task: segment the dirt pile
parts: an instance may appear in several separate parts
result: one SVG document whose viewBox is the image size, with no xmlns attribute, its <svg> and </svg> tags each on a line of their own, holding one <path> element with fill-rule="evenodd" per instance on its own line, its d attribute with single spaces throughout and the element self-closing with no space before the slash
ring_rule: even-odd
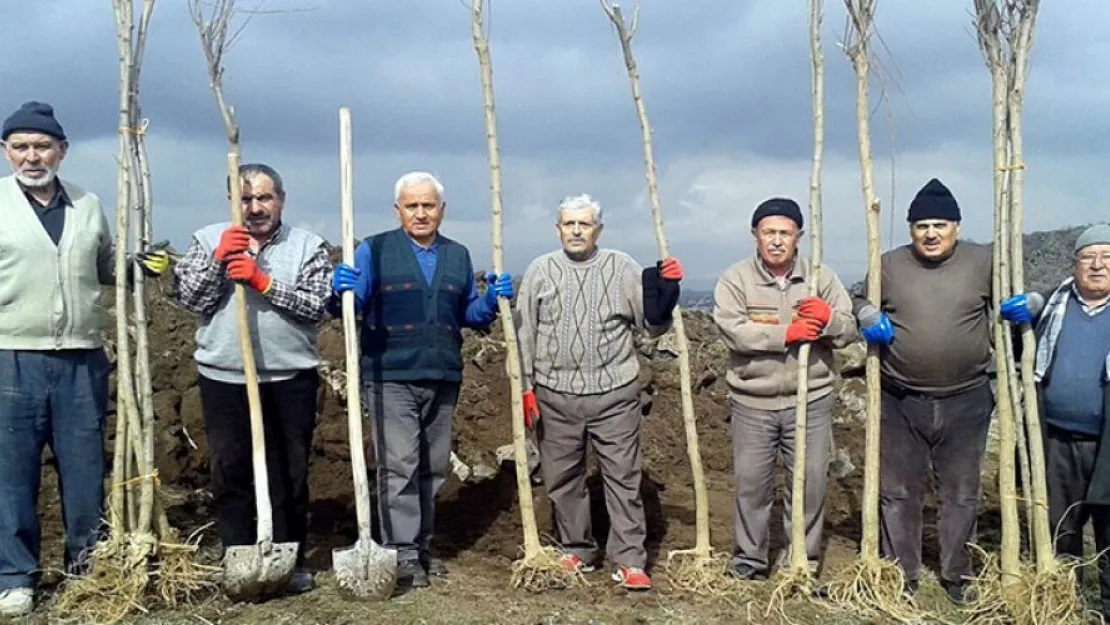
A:
<svg viewBox="0 0 1110 625">
<path fill-rule="evenodd" d="M 470 550 L 508 558 L 516 556 L 520 533 L 511 465 L 500 466 L 495 450 L 511 441 L 508 384 L 504 368 L 504 346 L 499 322 L 490 333 L 468 332 L 464 349 L 466 370 L 454 427 L 455 450 L 460 461 L 475 471 L 465 483 L 453 476 L 444 490 L 439 511 L 439 548 L 446 554 Z M 156 416 L 160 424 L 156 457 L 162 482 L 181 503 L 170 510 L 175 523 L 194 527 L 212 519 L 207 503 L 208 459 L 193 350 L 196 319 L 172 303 L 170 277 L 151 283 L 149 319 Z M 688 506 L 661 509 L 658 492 L 669 489 L 688 493 L 692 488 L 682 421 L 678 371 L 671 334 L 641 343 L 644 410 L 643 446 L 650 543 L 693 543 L 693 495 Z M 312 501 L 310 526 L 320 565 L 327 566 L 331 547 L 349 543 L 355 536 L 353 502 L 347 439 L 342 326 L 338 320 L 328 320 L 320 330 L 319 345 L 323 364 L 310 477 Z M 715 523 L 730 523 L 731 458 L 724 375 L 728 356 L 709 315 L 693 311 L 686 314 L 702 456 L 712 490 L 721 496 Z M 836 441 L 853 464 L 861 465 L 863 440 L 858 379 L 843 379 Z M 843 494 L 858 489 L 859 471 L 834 484 L 829 516 L 835 522 L 851 522 L 855 505 Z M 858 345 L 840 354 L 841 368 L 855 376 L 863 358 Z M 541 487 L 534 490 L 541 531 L 550 531 L 549 509 Z M 598 517 L 604 523 L 604 507 L 596 475 L 589 481 Z M 603 539 L 608 528 L 599 525 L 594 532 Z M 110 349 L 114 344 L 114 321 L 108 337 Z M 368 447 L 368 461 L 373 463 L 372 448 Z"/>
</svg>

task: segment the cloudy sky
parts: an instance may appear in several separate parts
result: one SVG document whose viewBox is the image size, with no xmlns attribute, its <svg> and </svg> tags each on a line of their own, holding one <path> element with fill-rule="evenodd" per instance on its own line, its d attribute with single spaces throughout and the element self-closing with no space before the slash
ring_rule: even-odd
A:
<svg viewBox="0 0 1110 625">
<path fill-rule="evenodd" d="M 339 240 L 338 107 L 352 107 L 356 161 L 356 230 L 361 235 L 395 226 L 391 184 L 407 170 L 432 170 L 447 186 L 448 213 L 443 232 L 469 245 L 479 268 L 490 263 L 489 180 L 477 61 L 469 34 L 469 13 L 459 0 L 259 0 L 239 4 L 273 11 L 253 17 L 226 58 L 226 92 L 241 125 L 244 160 L 269 162 L 283 174 L 288 189 L 287 220 Z M 634 47 L 654 136 L 665 226 L 672 253 L 683 259 L 690 287 L 708 288 L 727 265 L 751 253 L 750 213 L 766 197 L 785 194 L 806 205 L 812 134 L 806 2 L 718 0 L 644 0 Z M 555 246 L 554 209 L 563 197 L 586 192 L 601 200 L 607 224 L 602 244 L 624 249 L 646 264 L 658 256 L 646 194 L 639 130 L 616 36 L 596 0 L 493 0 L 490 32 L 504 175 L 506 264 L 519 273 L 532 257 Z M 990 79 L 971 31 L 970 2 L 881 2 L 876 23 L 883 39 L 884 82 L 874 84 L 872 124 L 885 246 L 906 242 L 905 211 L 915 191 L 934 176 L 948 184 L 963 207 L 966 235 L 985 241 L 991 233 Z M 1104 0 L 1045 2 L 1038 20 L 1026 101 L 1026 230 L 1042 230 L 1103 219 L 1110 206 L 1104 180 L 1110 168 L 1110 65 L 1110 8 Z M 44 0 L 6 5 L 0 35 L 3 116 L 29 99 L 51 101 L 73 144 L 61 175 L 98 193 L 111 217 L 115 199 L 117 69 L 113 19 L 109 0 Z M 156 234 L 183 250 L 193 229 L 225 218 L 226 143 L 196 33 L 184 0 L 157 0 L 141 85 L 154 181 Z M 844 35 L 844 5 L 828 0 L 824 26 L 827 95 L 824 188 L 826 260 L 848 281 L 859 278 L 865 268 L 865 241 L 856 138 L 854 74 L 837 44 Z"/>
</svg>

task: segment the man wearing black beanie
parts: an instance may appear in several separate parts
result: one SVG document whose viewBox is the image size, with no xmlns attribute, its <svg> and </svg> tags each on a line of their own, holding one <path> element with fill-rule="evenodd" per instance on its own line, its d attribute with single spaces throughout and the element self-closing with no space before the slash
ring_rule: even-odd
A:
<svg viewBox="0 0 1110 625">
<path fill-rule="evenodd" d="M 0 179 L 0 212 L 5 218 L 0 233 L 0 361 L 0 381 L 4 395 L 0 403 L 0 484 L 0 581 L 0 616 L 25 615 L 34 608 L 33 573 L 40 569 L 36 504 L 43 444 L 48 440 L 57 462 L 66 536 L 64 559 L 69 574 L 83 571 L 85 550 L 95 544 L 102 515 L 104 467 L 103 426 L 107 410 L 109 364 L 101 343 L 106 318 L 100 303 L 102 285 L 115 285 L 113 241 L 98 197 L 56 175 L 68 148 L 66 136 L 49 103 L 27 102 L 4 120 L 0 140 L 13 173 Z M 149 275 L 165 271 L 169 260 L 165 251 L 140 255 L 135 260 Z"/>
<path fill-rule="evenodd" d="M 954 195 L 935 177 L 919 190 L 910 205 L 907 218 L 912 242 L 885 253 L 881 259 L 881 301 L 878 309 L 862 297 L 855 298 L 855 310 L 864 340 L 880 346 L 882 401 L 880 490 L 881 550 L 883 557 L 897 560 L 906 575 L 908 594 L 916 592 L 921 560 L 923 512 L 927 476 L 932 472 L 936 479 L 940 552 L 940 580 L 952 602 L 965 603 L 968 578 L 974 573 L 966 544 L 975 541 L 980 485 L 980 464 L 985 448 L 994 400 L 987 373 L 992 356 L 991 332 L 992 256 L 988 246 L 959 240 L 961 211 Z"/>
</svg>

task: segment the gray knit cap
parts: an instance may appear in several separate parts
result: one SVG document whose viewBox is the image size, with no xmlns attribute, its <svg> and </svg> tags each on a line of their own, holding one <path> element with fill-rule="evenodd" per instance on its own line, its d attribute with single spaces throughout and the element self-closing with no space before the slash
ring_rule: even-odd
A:
<svg viewBox="0 0 1110 625">
<path fill-rule="evenodd" d="M 1074 253 L 1078 254 L 1082 249 L 1091 245 L 1097 245 L 1101 244 L 1110 245 L 1110 224 L 1103 223 L 1090 226 L 1081 233 L 1076 240 L 1074 249 Z"/>
</svg>

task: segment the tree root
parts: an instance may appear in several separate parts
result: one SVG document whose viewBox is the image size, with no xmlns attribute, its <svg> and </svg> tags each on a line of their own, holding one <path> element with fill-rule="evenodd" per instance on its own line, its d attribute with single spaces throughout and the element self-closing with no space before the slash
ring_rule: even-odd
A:
<svg viewBox="0 0 1110 625">
<path fill-rule="evenodd" d="M 731 557 L 725 553 L 717 552 L 699 553 L 697 548 L 687 550 L 675 550 L 668 553 L 663 569 L 673 589 L 703 596 L 713 596 L 736 595 L 744 589 L 743 582 L 730 576 L 728 570 Z"/>
<path fill-rule="evenodd" d="M 922 623 L 928 616 L 904 593 L 905 581 L 902 569 L 895 562 L 875 557 L 864 557 L 837 572 L 824 588 L 825 599 L 832 607 L 872 618 L 886 617 L 900 623 Z"/>
<path fill-rule="evenodd" d="M 214 577 L 221 569 L 217 566 L 204 565 L 199 562 L 200 529 L 183 542 L 179 542 L 175 530 L 164 534 L 159 549 L 159 556 L 154 587 L 154 591 L 163 605 L 174 607 L 185 604 L 194 605 L 214 595 L 220 589 Z"/>
<path fill-rule="evenodd" d="M 814 600 L 814 576 L 808 567 L 800 568 L 790 566 L 781 568 L 777 571 L 771 581 L 773 588 L 764 611 L 764 616 L 769 617 L 772 612 L 777 612 L 784 620 L 788 620 L 784 610 L 786 601 L 795 598 Z"/>
<path fill-rule="evenodd" d="M 972 622 L 990 625 L 1078 625 L 1089 621 L 1077 588 L 1076 569 L 1096 562 L 1098 555 L 1086 560 L 1060 562 L 1052 571 L 1038 572 L 1033 564 L 1023 562 L 1017 578 L 1010 583 L 1004 583 L 998 557 L 976 547 L 984 561 L 982 572 L 970 582 L 971 604 L 963 609 Z"/>
<path fill-rule="evenodd" d="M 548 546 L 543 546 L 535 553 L 530 555 L 526 554 L 522 559 L 513 562 L 512 569 L 511 584 L 513 588 L 520 587 L 531 592 L 541 592 L 552 589 L 563 589 L 586 586 L 588 583 L 579 571 L 574 571 L 564 568 L 561 562 L 562 554 L 555 548 Z"/>
<path fill-rule="evenodd" d="M 151 553 L 149 543 L 131 537 L 115 535 L 97 544 L 89 555 L 88 568 L 86 575 L 66 577 L 50 611 L 61 617 L 81 617 L 90 622 L 107 625 L 116 624 L 135 612 L 146 612 L 143 597 L 150 580 L 148 560 Z"/>
</svg>

